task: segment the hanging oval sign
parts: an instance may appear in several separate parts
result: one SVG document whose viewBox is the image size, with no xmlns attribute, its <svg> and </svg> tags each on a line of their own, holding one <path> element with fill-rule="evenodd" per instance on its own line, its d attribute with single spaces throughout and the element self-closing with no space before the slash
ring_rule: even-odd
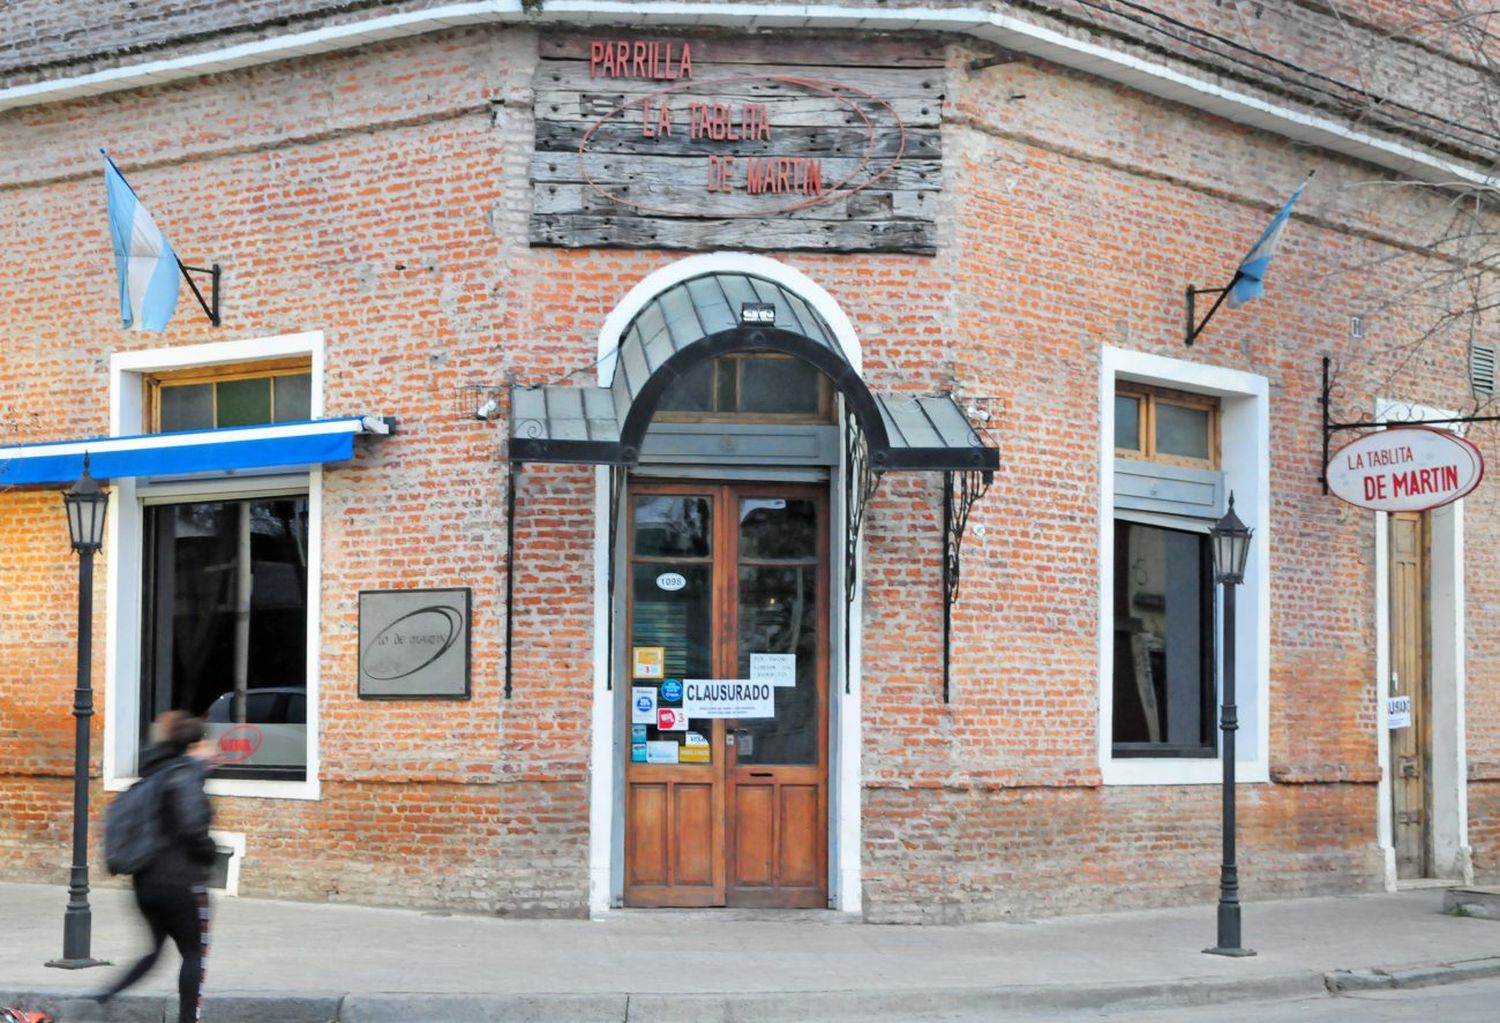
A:
<svg viewBox="0 0 1500 1023">
<path fill-rule="evenodd" d="M 656 580 L 656 584 L 661 590 L 672 592 L 682 590 L 686 585 L 687 581 L 683 575 L 673 572 L 659 574 Z"/>
<path fill-rule="evenodd" d="M 1447 505 L 1474 490 L 1483 477 L 1483 456 L 1475 445 L 1450 431 L 1415 426 L 1393 428 L 1368 434 L 1336 451 L 1324 471 L 1329 490 L 1342 500 L 1359 507 L 1386 512 L 1423 511 Z"/>
</svg>

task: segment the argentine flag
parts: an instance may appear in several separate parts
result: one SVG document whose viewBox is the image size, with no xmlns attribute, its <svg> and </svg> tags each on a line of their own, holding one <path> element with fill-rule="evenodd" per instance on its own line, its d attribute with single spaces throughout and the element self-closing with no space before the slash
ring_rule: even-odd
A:
<svg viewBox="0 0 1500 1023">
<path fill-rule="evenodd" d="M 1238 308 L 1248 301 L 1264 294 L 1263 279 L 1270 263 L 1278 248 L 1283 234 L 1289 222 L 1291 210 L 1313 175 L 1309 174 L 1293 193 L 1282 208 L 1276 215 L 1240 265 L 1230 288 L 1226 303 L 1230 308 Z"/>
<path fill-rule="evenodd" d="M 105 176 L 109 223 L 118 275 L 123 326 L 135 330 L 164 331 L 175 309 L 179 291 L 179 261 L 172 248 L 155 224 L 150 214 L 106 153 Z"/>
</svg>

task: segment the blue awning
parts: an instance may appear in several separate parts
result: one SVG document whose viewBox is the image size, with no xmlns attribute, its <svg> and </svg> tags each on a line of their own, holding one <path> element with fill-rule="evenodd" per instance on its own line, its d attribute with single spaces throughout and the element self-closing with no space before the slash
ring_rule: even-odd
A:
<svg viewBox="0 0 1500 1023">
<path fill-rule="evenodd" d="M 353 457 L 353 437 L 358 434 L 385 434 L 391 432 L 393 421 L 376 415 L 208 430 L 75 440 L 0 447 L 0 485 L 50 484 L 71 483 L 82 475 L 84 454 L 88 453 L 90 474 L 97 479 L 168 476 L 278 467 L 292 468 L 347 460 Z"/>
</svg>

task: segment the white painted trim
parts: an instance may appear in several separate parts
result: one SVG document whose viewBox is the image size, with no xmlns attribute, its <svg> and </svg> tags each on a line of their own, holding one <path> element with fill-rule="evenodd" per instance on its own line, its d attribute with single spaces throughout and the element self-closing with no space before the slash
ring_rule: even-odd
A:
<svg viewBox="0 0 1500 1023">
<path fill-rule="evenodd" d="M 200 430 L 163 434 L 137 434 L 54 442 L 46 442 L 0 447 L 0 460 L 19 459 L 89 453 L 95 454 L 168 449 L 214 443 L 233 444 L 263 440 L 347 433 L 366 433 L 365 416 L 232 428 L 225 430 Z"/>
<path fill-rule="evenodd" d="M 615 762 L 617 694 L 606 688 L 613 651 L 609 639 L 608 615 L 612 611 L 608 590 L 610 509 L 610 467 L 600 466 L 595 468 L 594 603 L 594 674 L 592 686 L 589 803 L 589 910 L 592 917 L 602 915 L 611 908 L 613 901 L 612 870 L 615 825 L 614 786 L 615 772 L 622 767 Z M 517 471 L 513 464 L 508 471 Z"/>
<path fill-rule="evenodd" d="M 1102 350 L 1098 414 L 1100 423 L 1099 612 L 1097 756 L 1105 785 L 1221 784 L 1223 768 L 1219 759 L 1149 758 L 1115 758 L 1112 753 L 1114 538 L 1114 391 L 1118 379 L 1219 396 L 1221 403 L 1225 488 L 1236 495 L 1236 511 L 1255 532 L 1241 592 L 1237 632 L 1237 681 L 1240 728 L 1236 753 L 1238 783 L 1269 782 L 1270 617 L 1269 554 L 1272 543 L 1269 525 L 1269 385 L 1265 376 L 1108 346 Z"/>
<path fill-rule="evenodd" d="M 547 0 L 545 16 L 549 22 L 572 24 L 688 25 L 745 29 L 812 28 L 875 32 L 922 31 L 964 34 L 1254 127 L 1436 184 L 1491 185 L 1495 180 L 1483 172 L 1389 138 L 1370 134 L 1318 115 L 1265 101 L 1170 67 L 1005 14 L 974 8 L 936 9 L 818 4 L 683 2 L 679 0 Z M 70 77 L 0 89 L 0 110 L 58 102 L 196 77 L 476 24 L 535 24 L 518 0 L 480 0 L 372 18 Z"/>
<path fill-rule="evenodd" d="M 1466 604 L 1464 552 L 1464 500 L 1430 512 L 1429 603 L 1427 611 L 1430 626 L 1429 709 L 1431 716 L 1431 804 L 1428 808 L 1435 876 L 1473 883 L 1472 851 L 1468 843 L 1466 715 Z M 1389 730 L 1385 726 L 1391 672 L 1390 657 L 1389 515 L 1375 512 L 1376 725 L 1378 762 L 1382 769 L 1377 791 L 1377 840 L 1383 855 L 1386 890 L 1395 891 L 1398 883 L 1392 812 Z M 1376 399 L 1375 419 L 1442 419 L 1458 417 L 1459 412 L 1381 398 Z M 1462 435 L 1463 424 L 1448 424 L 1447 429 Z"/>
<path fill-rule="evenodd" d="M 595 472 L 594 625 L 595 664 L 590 764 L 589 910 L 594 917 L 607 912 L 613 902 L 613 852 L 616 839 L 615 773 L 624 767 L 616 758 L 616 695 L 603 689 L 611 651 L 607 639 L 608 506 L 609 470 L 601 467 Z M 851 637 L 850 695 L 830 690 L 830 818 L 829 825 L 830 905 L 845 913 L 862 913 L 862 810 L 860 760 L 862 730 L 860 654 L 863 584 L 857 579 Z M 619 334 L 645 305 L 666 289 L 688 278 L 712 272 L 752 273 L 779 284 L 803 299 L 824 318 L 856 373 L 861 371 L 861 346 L 850 320 L 830 294 L 805 274 L 769 257 L 729 251 L 690 256 L 657 269 L 632 288 L 603 322 L 599 337 L 598 383 L 606 387 L 612 377 Z M 843 500 L 841 476 L 831 484 L 831 608 L 842 599 Z M 842 657 L 842 638 L 835 628 L 829 658 Z"/>
<path fill-rule="evenodd" d="M 771 257 L 747 253 L 721 251 L 687 257 L 658 268 L 635 285 L 607 317 L 599 333 L 597 372 L 600 386 L 609 386 L 613 377 L 620 335 L 639 312 L 657 296 L 674 285 L 691 278 L 711 273 L 740 273 L 758 276 L 774 281 L 801 298 L 821 316 L 833 332 L 844 356 L 857 373 L 862 375 L 862 350 L 852 323 L 834 298 L 806 274 Z"/>
<path fill-rule="evenodd" d="M 257 494 L 286 483 L 284 476 L 263 479 L 211 480 L 160 487 L 141 486 L 133 477 L 114 481 L 106 547 L 114 553 L 107 566 L 106 660 L 103 773 L 105 790 L 120 791 L 135 780 L 134 737 L 139 731 L 140 600 L 142 507 L 148 497 L 166 493 L 188 500 L 197 492 L 214 496 Z M 135 435 L 144 431 L 143 375 L 183 368 L 255 361 L 302 354 L 310 357 L 310 415 L 319 419 L 323 414 L 325 347 L 321 330 L 272 337 L 113 353 L 110 358 L 110 435 Z M 313 800 L 320 799 L 320 641 L 322 622 L 322 468 L 314 466 L 306 475 L 309 515 L 308 561 L 307 698 L 308 751 L 307 778 L 303 781 L 269 781 L 245 779 L 211 779 L 206 786 L 211 795 Z"/>
<path fill-rule="evenodd" d="M 246 838 L 243 832 L 228 832 L 210 829 L 209 836 L 216 846 L 229 849 L 231 853 L 227 865 L 225 885 L 220 894 L 229 897 L 237 897 L 238 893 L 241 865 L 246 853 Z"/>
</svg>

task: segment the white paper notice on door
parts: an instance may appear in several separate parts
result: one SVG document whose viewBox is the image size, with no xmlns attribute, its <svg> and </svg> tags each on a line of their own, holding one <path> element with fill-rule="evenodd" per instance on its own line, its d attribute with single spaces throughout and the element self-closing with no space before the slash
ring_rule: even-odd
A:
<svg viewBox="0 0 1500 1023">
<path fill-rule="evenodd" d="M 685 679 L 683 683 L 683 707 L 690 719 L 711 718 L 745 719 L 750 718 L 775 718 L 774 687 L 767 683 L 747 680 L 701 680 Z"/>
<path fill-rule="evenodd" d="M 636 686 L 631 689 L 632 706 L 631 724 L 638 724 L 655 725 L 657 721 L 657 690 L 653 687 Z"/>
<path fill-rule="evenodd" d="M 794 687 L 796 683 L 796 654 L 771 654 L 751 653 L 750 658 L 750 681 L 768 684 L 774 687 Z"/>
<path fill-rule="evenodd" d="M 1392 729 L 1411 727 L 1410 700 L 1410 695 L 1388 697 L 1387 706 L 1387 728 Z"/>
</svg>

